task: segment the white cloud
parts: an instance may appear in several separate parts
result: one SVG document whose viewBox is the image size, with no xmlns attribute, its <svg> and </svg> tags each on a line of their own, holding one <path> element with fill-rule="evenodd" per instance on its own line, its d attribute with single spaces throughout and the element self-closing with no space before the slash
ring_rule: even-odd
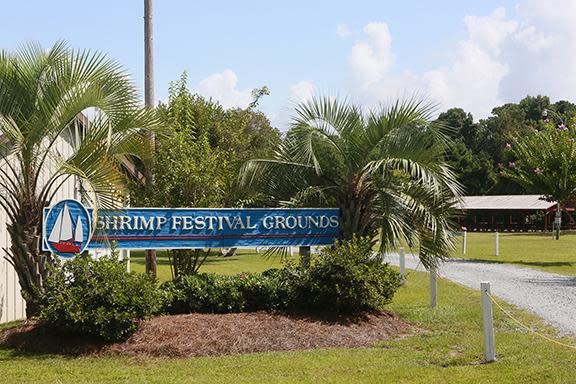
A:
<svg viewBox="0 0 576 384">
<path fill-rule="evenodd" d="M 467 28 L 468 38 L 458 43 L 455 56 L 450 64 L 445 67 L 429 71 L 423 74 L 423 78 L 427 92 L 445 108 L 457 106 L 472 112 L 476 117 L 485 117 L 496 106 L 501 103 L 500 96 L 500 86 L 503 79 L 509 72 L 509 68 L 507 64 L 499 59 L 503 44 L 518 27 L 518 23 L 504 19 L 506 15 L 504 8 L 497 8 L 491 15 L 483 17 L 471 16 L 466 16 L 464 20 Z"/>
<path fill-rule="evenodd" d="M 339 24 L 336 29 L 336 34 L 340 37 L 344 38 L 350 36 L 352 33 L 347 24 Z"/>
<path fill-rule="evenodd" d="M 292 101 L 299 103 L 308 101 L 313 98 L 313 97 L 317 92 L 317 87 L 312 83 L 308 81 L 300 81 L 290 87 L 290 92 Z"/>
<path fill-rule="evenodd" d="M 216 100 L 221 103 L 223 107 L 227 108 L 234 107 L 238 107 L 243 108 L 247 107 L 252 100 L 251 89 L 237 89 L 238 78 L 234 71 L 227 69 L 222 72 L 213 74 L 202 80 L 195 91 L 204 96 Z"/>
<path fill-rule="evenodd" d="M 449 60 L 442 66 L 419 73 L 412 73 L 395 67 L 395 57 L 392 47 L 392 35 L 384 22 L 373 22 L 366 25 L 360 40 L 352 46 L 348 59 L 349 78 L 347 87 L 350 93 L 365 105 L 372 106 L 387 102 L 390 98 L 417 92 L 429 95 L 433 100 L 441 103 L 441 108 L 460 106 L 471 112 L 478 118 L 485 117 L 490 114 L 492 108 L 506 102 L 516 102 L 526 95 L 545 94 L 554 100 L 561 99 L 576 100 L 576 15 L 576 1 L 564 0 L 541 1 L 537 0 L 526 0 L 517 7 L 517 16 L 509 18 L 505 8 L 499 7 L 487 16 L 467 16 L 463 19 L 466 30 L 466 37 L 456 43 Z"/>
<path fill-rule="evenodd" d="M 377 22 L 373 22 L 366 25 L 363 29 L 363 31 L 368 40 L 358 42 L 353 46 L 348 59 L 348 63 L 351 70 L 352 81 L 359 85 L 361 89 L 366 89 L 372 85 L 382 81 L 394 63 L 395 58 L 391 51 L 392 36 L 386 23 Z"/>
</svg>

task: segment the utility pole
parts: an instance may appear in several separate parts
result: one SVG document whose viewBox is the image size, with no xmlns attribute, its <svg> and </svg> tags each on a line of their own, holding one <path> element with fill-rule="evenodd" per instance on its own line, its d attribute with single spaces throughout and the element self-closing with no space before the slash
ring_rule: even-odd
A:
<svg viewBox="0 0 576 384">
<path fill-rule="evenodd" d="M 144 38 L 145 60 L 145 82 L 144 86 L 145 94 L 145 106 L 150 109 L 154 108 L 154 92 L 153 69 L 153 31 L 152 0 L 144 0 Z M 157 272 L 156 249 L 148 249 L 146 252 L 146 272 L 156 278 Z M 145 169 L 146 184 L 146 188 L 152 187 L 154 183 L 154 176 L 150 166 Z M 155 136 L 154 132 L 148 132 L 147 134 L 152 150 L 152 162 L 154 161 L 155 149 Z"/>
</svg>

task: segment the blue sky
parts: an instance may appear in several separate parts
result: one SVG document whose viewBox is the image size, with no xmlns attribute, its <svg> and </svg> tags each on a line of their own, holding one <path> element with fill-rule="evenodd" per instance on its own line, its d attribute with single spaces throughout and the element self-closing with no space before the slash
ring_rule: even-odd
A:
<svg viewBox="0 0 576 384">
<path fill-rule="evenodd" d="M 184 70 L 188 71 L 190 88 L 219 100 L 226 106 L 245 106 L 249 100 L 249 90 L 266 84 L 272 92 L 261 104 L 261 109 L 281 128 L 286 126 L 292 105 L 317 93 L 347 96 L 369 108 L 384 104 L 397 97 L 418 93 L 438 102 L 443 109 L 456 105 L 465 107 L 479 117 L 487 117 L 492 107 L 504 102 L 517 101 L 527 94 L 545 93 L 555 98 L 572 98 L 576 90 L 576 73 L 571 59 L 576 57 L 575 41 L 576 9 L 570 0 L 468 1 L 301 1 L 279 2 L 272 1 L 212 2 L 155 0 L 155 79 L 157 100 L 165 99 L 169 81 L 177 79 Z M 141 0 L 84 2 L 55 0 L 49 1 L 6 2 L 3 6 L 3 21 L 0 25 L 0 47 L 11 50 L 26 41 L 37 40 L 47 47 L 60 38 L 66 40 L 74 47 L 100 50 L 122 63 L 132 75 L 140 89 L 143 83 L 143 9 Z"/>
</svg>

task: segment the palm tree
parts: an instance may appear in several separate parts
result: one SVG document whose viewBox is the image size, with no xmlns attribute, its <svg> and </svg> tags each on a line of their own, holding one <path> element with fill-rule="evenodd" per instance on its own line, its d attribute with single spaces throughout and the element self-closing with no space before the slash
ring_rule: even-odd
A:
<svg viewBox="0 0 576 384">
<path fill-rule="evenodd" d="M 332 206 L 340 208 L 342 239 L 349 239 L 355 234 L 380 240 L 381 251 L 392 250 L 403 242 L 420 247 L 420 258 L 427 268 L 448 255 L 453 246 L 452 225 L 453 204 L 460 194 L 460 187 L 444 159 L 447 140 L 443 126 L 430 123 L 431 105 L 417 100 L 398 101 L 389 108 L 366 114 L 358 106 L 328 98 L 318 98 L 297 106 L 291 127 L 284 142 L 280 145 L 273 159 L 258 159 L 247 162 L 240 173 L 241 185 L 254 187 L 270 198 L 270 204 L 286 206 Z"/>
<path fill-rule="evenodd" d="M 71 50 L 65 43 L 59 42 L 46 51 L 39 44 L 30 44 L 13 53 L 0 50 L 0 188 L 4 191 L 0 196 L 0 204 L 9 219 L 7 229 L 11 239 L 8 259 L 17 272 L 23 295 L 27 303 L 27 317 L 38 314 L 38 296 L 42 289 L 42 285 L 55 261 L 53 256 L 40 250 L 42 210 L 50 203 L 59 187 L 72 179 L 81 184 L 84 197 L 95 207 L 116 207 L 125 195 L 124 176 L 120 164 L 132 156 L 145 160 L 149 152 L 143 128 L 153 128 L 156 123 L 154 115 L 140 107 L 135 88 L 119 64 L 98 53 Z M 78 117 L 87 109 L 95 117 L 79 126 Z M 64 139 L 72 148 L 68 155 L 57 150 Z"/>
<path fill-rule="evenodd" d="M 556 219 L 555 226 L 556 230 L 555 237 L 558 241 L 560 236 L 561 218 L 562 207 L 567 203 L 576 199 L 576 129 L 575 125 L 568 127 L 562 123 L 556 127 L 548 125 L 539 131 L 534 131 L 530 134 L 516 138 L 513 145 L 507 144 L 515 160 L 509 162 L 507 169 L 503 169 L 504 174 L 521 185 L 529 192 L 543 195 L 546 200 L 557 202 Z"/>
</svg>

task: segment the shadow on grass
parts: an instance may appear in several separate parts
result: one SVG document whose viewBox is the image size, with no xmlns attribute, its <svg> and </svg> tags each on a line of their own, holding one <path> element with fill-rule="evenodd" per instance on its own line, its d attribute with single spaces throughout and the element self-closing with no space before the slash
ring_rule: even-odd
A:
<svg viewBox="0 0 576 384">
<path fill-rule="evenodd" d="M 554 233 L 550 232 L 551 231 L 545 232 L 499 232 L 500 236 L 513 237 L 533 237 L 546 239 L 555 240 Z M 563 237 L 576 237 L 576 231 L 572 230 L 568 231 L 565 230 L 561 232 L 560 238 L 560 242 Z M 472 231 L 474 232 L 469 232 L 469 234 L 489 234 L 494 235 L 494 232 L 476 232 Z"/>
<path fill-rule="evenodd" d="M 554 261 L 547 262 L 543 261 L 524 261 L 522 260 L 518 261 L 487 259 L 466 259 L 454 258 L 447 261 L 447 262 L 470 263 L 477 263 L 500 264 L 509 264 L 529 266 L 536 267 L 575 267 L 576 271 L 576 262 Z"/>
</svg>

